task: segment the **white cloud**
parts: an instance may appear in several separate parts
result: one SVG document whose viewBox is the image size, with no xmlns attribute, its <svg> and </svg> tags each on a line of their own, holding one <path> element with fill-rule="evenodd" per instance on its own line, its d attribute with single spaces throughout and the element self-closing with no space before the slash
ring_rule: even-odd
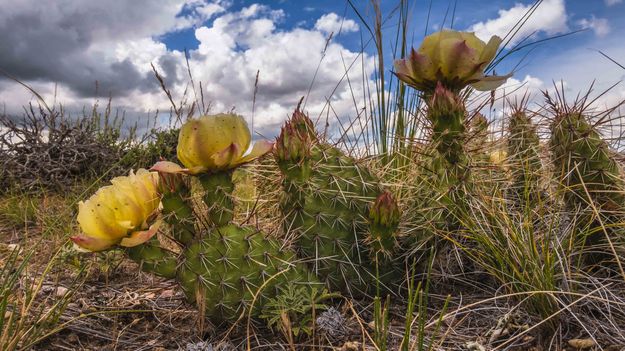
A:
<svg viewBox="0 0 625 351">
<path fill-rule="evenodd" d="M 604 18 L 597 18 L 593 15 L 588 19 L 582 19 L 577 22 L 583 29 L 592 29 L 597 37 L 604 37 L 611 32 L 611 28 L 608 20 Z"/>
<path fill-rule="evenodd" d="M 622 3 L 623 0 L 606 0 L 604 1 L 606 5 L 607 6 L 611 6 Z"/>
<path fill-rule="evenodd" d="M 510 104 L 520 103 L 523 99 L 527 97 L 529 102 L 541 101 L 542 97 L 542 90 L 546 89 L 545 83 L 539 78 L 531 75 L 527 75 L 521 80 L 514 78 L 509 78 L 497 91 L 496 95 L 497 99 L 494 104 L 492 110 L 487 103 L 481 112 L 488 116 L 490 115 L 492 122 L 492 129 L 497 130 L 503 126 L 502 122 L 509 114 L 511 110 Z M 475 105 L 479 106 L 484 104 L 484 99 L 488 99 L 489 95 L 481 94 L 482 98 L 475 101 Z"/>
<path fill-rule="evenodd" d="M 328 34 L 333 32 L 335 35 L 341 32 L 345 33 L 358 31 L 359 27 L 357 23 L 350 19 L 345 19 L 339 16 L 335 13 L 329 13 L 324 15 L 317 20 L 315 24 L 315 29 L 322 32 Z"/>
<path fill-rule="evenodd" d="M 205 91 L 214 104 L 216 110 L 227 110 L 234 106 L 241 113 L 250 116 L 256 71 L 260 71 L 255 114 L 256 118 L 255 125 L 269 133 L 277 133 L 277 127 L 292 110 L 299 99 L 307 93 L 311 82 L 315 77 L 315 83 L 308 97 L 307 109 L 314 117 L 327 110 L 327 98 L 331 103 L 333 108 L 341 117 L 355 110 L 349 87 L 344 79 L 346 67 L 356 60 L 358 67 L 354 67 L 350 73 L 351 82 L 362 81 L 359 53 L 349 51 L 339 44 L 330 43 L 323 54 L 326 43 L 326 29 L 316 28 L 311 30 L 299 28 L 288 31 L 278 31 L 269 8 L 260 6 L 253 11 L 247 8 L 235 13 L 229 13 L 217 18 L 210 27 L 201 27 L 196 30 L 196 36 L 200 43 L 198 50 L 192 55 L 191 66 L 194 79 L 203 81 Z M 372 57 L 364 56 L 365 71 L 371 73 L 374 68 Z M 364 90 L 356 84 L 352 86 L 357 100 L 362 101 Z M 316 23 L 326 23 L 327 14 Z M 337 84 L 339 88 L 331 95 Z M 318 72 L 316 66 L 321 62 Z"/>
<path fill-rule="evenodd" d="M 540 92 L 540 90 L 545 88 L 544 82 L 540 79 L 531 75 L 526 75 L 523 80 L 519 80 L 515 78 L 509 78 L 504 85 L 500 88 L 503 94 L 509 97 L 513 97 L 516 96 L 520 98 L 525 94 L 535 95 Z"/>
<path fill-rule="evenodd" d="M 525 23 L 515 36 L 511 43 L 513 45 L 528 36 L 534 35 L 541 32 L 551 35 L 564 32 L 568 30 L 567 21 L 567 15 L 564 0 L 544 0 Z M 486 41 L 493 35 L 497 35 L 504 38 L 531 8 L 532 4 L 526 4 L 516 3 L 512 8 L 499 10 L 497 18 L 492 19 L 474 24 L 468 29 L 475 32 L 477 36 Z"/>
<path fill-rule="evenodd" d="M 196 12 L 200 14 L 201 14 L 203 20 L 211 19 L 214 15 L 222 13 L 227 9 L 225 7 L 218 3 L 206 3 L 196 8 Z"/>
<path fill-rule="evenodd" d="M 195 35 L 200 47 L 190 51 L 189 65 L 196 85 L 201 81 L 203 90 L 215 113 L 233 109 L 243 115 L 251 122 L 255 75 L 260 71 L 254 118 L 254 128 L 270 138 L 279 131 L 279 126 L 290 113 L 302 96 L 308 95 L 306 109 L 313 118 L 329 114 L 331 124 L 335 121 L 334 114 L 341 118 L 356 114 L 357 109 L 364 107 L 364 96 L 366 91 L 361 82 L 368 83 L 375 66 L 372 57 L 348 50 L 337 42 L 331 42 L 326 46 L 328 23 L 340 23 L 340 18 L 326 15 L 319 19 L 320 28 L 295 28 L 287 31 L 278 29 L 278 24 L 285 16 L 284 12 L 262 5 L 252 5 L 239 11 L 211 10 L 197 16 L 214 16 L 211 24 L 196 28 Z M 127 87 L 122 94 L 114 96 L 113 105 L 128 110 L 127 116 L 145 116 L 148 111 L 169 111 L 169 101 L 160 90 L 151 72 L 151 62 L 165 77 L 165 81 L 176 102 L 180 101 L 184 91 L 189 88 L 184 53 L 170 50 L 158 39 L 160 33 L 178 28 L 180 22 L 165 20 L 170 24 L 137 33 L 126 33 L 117 40 L 115 34 L 93 41 L 75 54 L 96 66 L 76 66 L 75 80 L 84 81 L 86 87 L 77 92 L 72 83 L 64 80 L 64 74 L 57 79 L 35 77 L 24 79 L 50 103 L 58 81 L 58 101 L 79 112 L 82 106 L 94 103 L 95 77 L 89 70 L 97 71 L 105 67 L 125 64 L 150 87 L 139 88 L 136 77 L 122 74 L 121 79 Z M 0 81 L 0 108 L 5 104 L 8 111 L 20 112 L 22 106 L 34 98 L 22 87 L 9 81 Z M 189 1 L 186 5 L 191 13 L 200 13 L 208 1 Z M 357 25 L 352 20 L 344 20 L 343 30 L 357 30 Z M 345 82 L 346 68 L 355 62 L 348 75 L 352 83 L 351 87 Z M 99 96 L 107 96 L 109 86 L 100 85 Z M 154 16 L 175 17 L 176 12 L 167 10 L 167 15 L 159 14 Z M 226 9 L 224 1 L 216 3 Z M 187 25 L 194 21 L 182 21 Z"/>
</svg>

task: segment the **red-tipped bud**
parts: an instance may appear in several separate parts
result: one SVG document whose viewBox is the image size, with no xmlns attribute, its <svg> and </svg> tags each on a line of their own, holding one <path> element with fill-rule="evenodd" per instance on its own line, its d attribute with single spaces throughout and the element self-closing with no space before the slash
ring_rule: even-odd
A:
<svg viewBox="0 0 625 351">
<path fill-rule="evenodd" d="M 188 189 L 184 179 L 184 169 L 177 164 L 169 161 L 159 161 L 149 170 L 158 172 L 159 180 L 157 189 L 160 194 L 172 193 Z"/>
<path fill-rule="evenodd" d="M 386 190 L 379 194 L 370 209 L 369 214 L 372 224 L 381 225 L 391 227 L 395 227 L 399 224 L 401 213 L 398 205 L 393 195 L 388 191 Z"/>
<path fill-rule="evenodd" d="M 275 154 L 278 160 L 283 161 L 292 161 L 296 162 L 310 156 L 311 147 L 317 139 L 315 131 L 312 122 L 304 113 L 300 111 L 298 107 L 294 112 L 291 118 L 283 125 L 281 132 L 276 141 L 275 148 Z"/>
<path fill-rule="evenodd" d="M 429 108 L 434 111 L 441 112 L 447 112 L 456 111 L 463 108 L 463 104 L 458 95 L 453 92 L 445 87 L 441 82 L 438 82 L 434 93 L 430 99 L 429 104 Z"/>
<path fill-rule="evenodd" d="M 396 243 L 395 236 L 399 225 L 401 214 L 399 207 L 394 197 L 390 192 L 386 190 L 379 194 L 369 209 L 370 233 L 369 244 L 376 252 L 388 254 L 394 247 Z"/>
</svg>

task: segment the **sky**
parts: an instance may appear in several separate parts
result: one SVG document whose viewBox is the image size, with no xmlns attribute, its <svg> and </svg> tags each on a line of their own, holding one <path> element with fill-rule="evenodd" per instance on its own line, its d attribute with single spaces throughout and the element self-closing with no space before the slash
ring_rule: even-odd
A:
<svg viewBox="0 0 625 351">
<path fill-rule="evenodd" d="M 303 0 L 259 1 L 235 0 L 112 0 L 107 2 L 90 0 L 0 0 L 0 70 L 30 86 L 45 98 L 48 104 L 62 103 L 67 111 L 79 111 L 97 101 L 104 103 L 110 95 L 114 107 L 125 112 L 128 119 L 139 123 L 160 111 L 163 119 L 170 105 L 153 74 L 151 64 L 159 71 L 177 102 L 186 90 L 193 96 L 185 56 L 196 88 L 200 82 L 212 112 L 234 111 L 246 117 L 256 133 L 268 137 L 274 136 L 302 96 L 306 96 L 306 109 L 312 116 L 353 117 L 364 107 L 367 89 L 374 89 L 375 51 L 366 24 L 372 24 L 374 14 L 370 0 L 352 0 L 358 14 L 345 0 Z M 497 73 L 514 73 L 503 89 L 513 91 L 520 86 L 539 99 L 541 90 L 551 88 L 554 81 L 563 81 L 568 93 L 573 95 L 588 88 L 594 80 L 597 92 L 623 80 L 625 71 L 599 54 L 600 50 L 625 66 L 625 0 L 544 0 L 510 45 L 527 36 L 533 41 L 582 30 L 578 33 L 547 41 L 510 56 L 496 68 Z M 412 44 L 418 47 L 423 35 L 445 28 L 473 31 L 485 41 L 493 35 L 505 36 L 530 7 L 534 0 L 481 0 L 447 1 L 433 0 L 428 21 L 429 0 L 409 1 L 410 11 L 409 21 Z M 15 82 L 0 75 L 0 111 L 19 116 L 24 105 L 33 100 L 32 94 Z M 398 19 L 395 11 L 397 0 L 381 0 L 385 20 L 386 73 L 391 71 L 393 29 Z M 625 99 L 625 83 L 620 83 L 599 101 L 606 106 Z M 255 81 L 258 72 L 258 83 L 254 103 Z"/>
</svg>

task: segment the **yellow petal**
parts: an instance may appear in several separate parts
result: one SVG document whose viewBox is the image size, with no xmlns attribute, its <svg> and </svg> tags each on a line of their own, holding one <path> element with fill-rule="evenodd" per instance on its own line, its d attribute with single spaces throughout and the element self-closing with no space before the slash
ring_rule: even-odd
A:
<svg viewBox="0 0 625 351">
<path fill-rule="evenodd" d="M 186 173 L 184 168 L 183 168 L 179 165 L 173 162 L 167 161 L 159 161 L 150 168 L 151 171 L 155 171 L 161 173 Z"/>
<path fill-rule="evenodd" d="M 418 50 L 418 53 L 430 59 L 435 70 L 438 70 L 438 67 L 440 67 L 440 60 L 441 52 L 440 48 L 441 40 L 443 40 L 443 32 L 437 32 L 425 37 L 421 45 Z"/>
<path fill-rule="evenodd" d="M 492 36 L 489 41 L 484 47 L 480 55 L 479 62 L 482 63 L 489 64 L 493 60 L 496 55 L 502 40 L 499 36 Z"/>
<path fill-rule="evenodd" d="M 413 75 L 412 68 L 411 70 L 411 65 L 408 64 L 408 59 L 398 59 L 394 61 L 394 70 L 396 75 L 411 76 Z"/>
<path fill-rule="evenodd" d="M 476 36 L 473 32 L 460 32 L 460 35 L 469 47 L 475 50 L 477 51 L 475 52 L 481 53 L 484 49 L 486 45 L 483 41 Z"/>
<path fill-rule="evenodd" d="M 85 250 L 94 252 L 95 251 L 102 251 L 112 247 L 117 243 L 117 240 L 110 240 L 82 235 L 78 235 L 70 237 L 70 238 L 75 245 Z"/>
<path fill-rule="evenodd" d="M 512 73 L 504 76 L 487 76 L 482 78 L 478 81 L 471 84 L 473 88 L 479 91 L 489 91 L 497 89 L 500 86 L 505 83 L 508 78 L 512 76 Z"/>
<path fill-rule="evenodd" d="M 266 140 L 262 140 L 255 142 L 253 146 L 251 151 L 246 155 L 239 159 L 240 160 L 235 161 L 235 165 L 246 163 L 254 160 L 271 151 L 273 148 L 274 143 L 270 141 Z"/>
<path fill-rule="evenodd" d="M 233 164 L 239 157 L 241 153 L 240 148 L 236 143 L 232 143 L 227 147 L 219 152 L 214 154 L 212 161 L 215 169 L 222 169 L 229 168 L 231 164 Z"/>
<path fill-rule="evenodd" d="M 130 236 L 122 239 L 119 245 L 126 247 L 132 247 L 137 246 L 146 242 L 150 239 L 157 233 L 159 228 L 162 221 L 159 219 L 152 224 L 148 230 L 142 231 L 137 231 L 133 232 Z"/>
<path fill-rule="evenodd" d="M 79 203 L 79 211 L 77 219 L 81 229 L 86 236 L 94 237 L 102 239 L 115 240 L 125 235 L 127 230 L 117 224 L 115 214 L 107 207 L 91 199 L 83 203 Z"/>
<path fill-rule="evenodd" d="M 468 76 L 472 75 L 479 67 L 478 62 L 478 52 L 467 45 L 466 40 L 449 39 L 441 41 L 441 72 L 445 78 L 450 79 Z"/>
<path fill-rule="evenodd" d="M 180 129 L 177 150 L 179 160 L 188 168 L 194 167 L 209 162 L 212 154 L 218 150 L 213 150 L 217 141 L 213 138 L 211 138 L 210 131 L 207 131 L 200 119 L 192 119 L 185 123 Z"/>
</svg>

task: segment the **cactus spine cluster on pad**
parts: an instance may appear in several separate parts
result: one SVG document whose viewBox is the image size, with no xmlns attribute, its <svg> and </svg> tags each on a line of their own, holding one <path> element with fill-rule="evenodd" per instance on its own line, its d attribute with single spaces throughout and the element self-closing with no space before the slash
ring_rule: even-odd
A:
<svg viewBox="0 0 625 351">
<path fill-rule="evenodd" d="M 298 108 L 283 127 L 276 145 L 275 156 L 283 177 L 283 195 L 281 207 L 284 218 L 283 226 L 286 236 L 294 241 L 300 257 L 309 262 L 314 273 L 327 281 L 330 287 L 353 293 L 361 293 L 372 286 L 371 281 L 375 279 L 375 259 L 378 254 L 392 251 L 396 242 L 394 238 L 399 218 L 395 209 L 389 209 L 393 214 L 380 216 L 379 207 L 396 206 L 391 194 L 386 194 L 377 210 L 372 210 L 376 220 L 369 219 L 372 202 L 384 192 L 377 179 L 365 168 L 336 148 L 319 140 L 310 119 Z"/>
<path fill-rule="evenodd" d="M 307 268 L 296 263 L 295 254 L 275 239 L 266 236 L 255 228 L 238 226 L 232 223 L 234 212 L 232 170 L 240 164 L 253 160 L 271 149 L 272 143 L 259 142 L 246 154 L 251 142 L 249 131 L 242 117 L 234 115 L 215 115 L 189 121 L 181 128 L 177 155 L 186 168 L 167 161 L 157 163 L 150 172 L 142 170 L 135 176 L 117 178 L 113 185 L 99 192 L 97 197 L 82 204 L 79 216 L 84 234 L 73 239 L 77 244 L 92 251 L 107 249 L 118 243 L 126 246 L 129 257 L 138 262 L 143 270 L 177 280 L 191 302 L 196 303 L 204 315 L 214 321 L 235 320 L 245 311 L 254 317 L 261 310 L 250 305 L 259 306 L 268 298 L 274 297 L 282 285 L 297 284 L 310 289 L 317 281 Z M 203 188 L 207 223 L 196 223 L 196 211 L 191 196 L 189 174 L 197 176 Z M 162 218 L 169 225 L 171 237 L 178 248 L 168 249 L 154 235 Z M 211 142 L 203 143 L 201 138 L 211 136 Z M 163 209 L 156 216 L 159 199 Z M 156 225 L 148 226 L 150 221 L 156 221 Z"/>
<path fill-rule="evenodd" d="M 555 118 L 551 125 L 551 136 L 550 145 L 557 178 L 562 190 L 564 202 L 570 212 L 578 215 L 578 222 L 583 234 L 578 239 L 587 246 L 593 246 L 605 241 L 606 230 L 608 235 L 614 236 L 618 228 L 611 229 L 609 225 L 622 221 L 625 202 L 625 188 L 620 167 L 606 141 L 602 139 L 596 128 L 583 113 L 584 108 L 579 106 L 569 107 L 563 106 L 552 103 L 552 107 L 555 113 Z"/>
</svg>

